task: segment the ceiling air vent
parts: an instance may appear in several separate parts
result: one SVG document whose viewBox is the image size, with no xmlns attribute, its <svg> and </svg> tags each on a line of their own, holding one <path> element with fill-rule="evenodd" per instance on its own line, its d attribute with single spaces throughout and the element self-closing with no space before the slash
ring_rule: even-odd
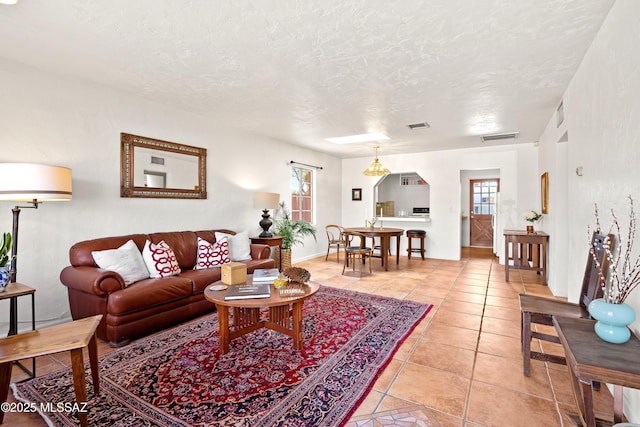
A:
<svg viewBox="0 0 640 427">
<path fill-rule="evenodd" d="M 151 156 L 151 164 L 165 165 L 165 159 L 160 157 L 155 156 Z"/>
<path fill-rule="evenodd" d="M 424 128 L 428 128 L 431 126 L 426 122 L 421 122 L 423 123 L 419 123 L 411 124 L 407 125 L 408 128 L 412 130 L 417 129 Z"/>
<path fill-rule="evenodd" d="M 514 132 L 512 133 L 497 134 L 489 135 L 485 135 L 481 136 L 481 138 L 482 142 L 499 141 L 514 139 L 516 138 L 519 132 Z"/>
</svg>

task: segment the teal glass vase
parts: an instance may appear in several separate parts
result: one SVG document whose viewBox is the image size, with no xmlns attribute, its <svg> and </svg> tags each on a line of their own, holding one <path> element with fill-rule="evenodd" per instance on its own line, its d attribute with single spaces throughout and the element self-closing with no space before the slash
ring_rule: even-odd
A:
<svg viewBox="0 0 640 427">
<path fill-rule="evenodd" d="M 602 299 L 596 299 L 591 302 L 588 307 L 589 314 L 597 321 L 594 327 L 594 331 L 599 337 L 605 341 L 616 344 L 621 344 L 626 342 L 630 339 L 631 333 L 627 326 L 635 320 L 636 316 L 634 309 L 626 303 L 609 303 Z"/>
</svg>

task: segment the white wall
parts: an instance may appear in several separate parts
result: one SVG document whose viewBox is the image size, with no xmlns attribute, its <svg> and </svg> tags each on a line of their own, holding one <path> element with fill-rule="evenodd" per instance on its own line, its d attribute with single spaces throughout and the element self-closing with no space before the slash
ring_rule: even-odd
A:
<svg viewBox="0 0 640 427">
<path fill-rule="evenodd" d="M 27 162 L 53 164 L 71 167 L 73 175 L 73 200 L 65 203 L 44 203 L 37 209 L 23 209 L 20 217 L 18 281 L 36 287 L 36 308 L 39 325 L 70 319 L 66 289 L 59 281 L 59 273 L 68 263 L 68 248 L 79 240 L 133 233 L 221 228 L 258 233 L 262 210 L 253 208 L 253 190 L 278 192 L 289 203 L 290 171 L 289 160 L 322 166 L 323 170 L 317 173 L 316 203 L 323 208 L 317 211 L 318 243 L 310 239 L 293 250 L 293 261 L 326 253 L 325 224 L 340 222 L 341 163 L 339 159 L 303 148 L 228 129 L 216 122 L 215 117 L 200 117 L 104 87 L 51 75 L 10 61 L 0 60 L 0 107 L 0 162 Z M 150 199 L 120 198 L 120 131 L 207 148 L 207 200 Z M 11 210 L 16 203 L 3 201 L 0 205 L 0 231 L 10 231 L 12 222 Z M 30 320 L 29 298 L 20 298 L 20 322 Z M 8 312 L 8 303 L 1 301 L 0 312 Z M 8 319 L 0 318 L 0 329 L 6 328 Z"/>
<path fill-rule="evenodd" d="M 460 259 L 461 235 L 460 218 L 462 213 L 460 171 L 472 169 L 499 169 L 501 173 L 501 192 L 504 203 L 502 212 L 504 228 L 523 228 L 525 224 L 521 214 L 538 201 L 537 148 L 530 144 L 517 144 L 479 149 L 453 150 L 386 156 L 382 152 L 379 157 L 381 162 L 394 173 L 416 172 L 430 184 L 430 212 L 431 222 L 422 227 L 413 227 L 411 223 L 405 223 L 404 228 L 423 228 L 427 231 L 426 251 L 429 258 Z M 362 171 L 372 162 L 370 157 L 343 160 L 342 201 L 343 209 L 342 226 L 364 226 L 365 210 L 370 214 L 373 203 L 373 188 L 379 178 L 363 176 Z M 362 188 L 362 201 L 351 201 L 351 188 Z M 402 254 L 406 245 L 403 238 Z M 502 236 L 502 228 L 498 235 Z"/>
<path fill-rule="evenodd" d="M 640 98 L 640 57 L 638 49 L 640 45 L 640 2 L 633 0 L 618 0 L 614 5 L 564 95 L 565 129 L 556 129 L 554 116 L 541 140 L 540 171 L 548 170 L 550 174 L 550 187 L 554 187 L 554 176 L 559 176 L 567 191 L 563 194 L 551 190 L 550 215 L 556 233 L 567 230 L 567 247 L 564 253 L 553 252 L 551 263 L 551 272 L 559 262 L 567 264 L 567 293 L 571 301 L 577 301 L 588 250 L 588 225 L 594 226 L 594 203 L 600 207 L 602 225 L 606 227 L 611 222 L 608 213 L 612 208 L 618 214 L 625 237 L 629 208 L 626 198 L 630 195 L 635 199 L 636 206 L 640 206 Z M 625 388 L 625 413 L 632 422 L 640 423 L 640 391 Z M 640 292 L 637 290 L 627 300 L 640 314 Z M 566 130 L 568 136 L 567 149 L 559 148 L 558 140 Z M 640 332 L 640 319 L 632 327 L 636 333 Z M 583 167 L 583 176 L 578 176 L 574 170 L 578 167 Z M 636 257 L 640 242 L 636 241 Z"/>
</svg>

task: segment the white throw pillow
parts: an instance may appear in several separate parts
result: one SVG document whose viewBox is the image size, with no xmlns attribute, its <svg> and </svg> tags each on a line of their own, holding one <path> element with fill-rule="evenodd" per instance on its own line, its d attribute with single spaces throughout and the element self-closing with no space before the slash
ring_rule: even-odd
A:
<svg viewBox="0 0 640 427">
<path fill-rule="evenodd" d="M 217 241 L 213 244 L 199 237 L 197 238 L 197 260 L 194 269 L 206 269 L 215 267 L 219 267 L 224 264 L 231 262 L 229 251 L 228 237 L 225 237 Z"/>
<path fill-rule="evenodd" d="M 225 237 L 228 239 L 230 256 L 231 261 L 243 261 L 250 260 L 251 258 L 250 239 L 249 241 L 248 231 L 238 232 L 236 235 L 217 232 L 215 233 L 216 241 L 218 241 Z"/>
<path fill-rule="evenodd" d="M 179 274 L 181 272 L 175 254 L 166 242 L 162 241 L 157 244 L 154 244 L 147 240 L 143 249 L 142 256 L 150 274 L 150 277 L 155 278 L 167 277 Z"/>
<path fill-rule="evenodd" d="M 117 249 L 97 251 L 92 251 L 92 256 L 95 262 L 100 268 L 116 272 L 121 275 L 126 285 L 128 285 L 137 281 L 149 278 L 149 273 L 141 254 L 133 240 L 130 240 Z"/>
</svg>

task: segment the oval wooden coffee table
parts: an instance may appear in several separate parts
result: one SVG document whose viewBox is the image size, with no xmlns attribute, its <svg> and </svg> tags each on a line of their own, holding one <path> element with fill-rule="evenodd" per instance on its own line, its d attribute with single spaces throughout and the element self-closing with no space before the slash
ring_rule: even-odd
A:
<svg viewBox="0 0 640 427">
<path fill-rule="evenodd" d="M 320 284 L 313 282 L 302 284 L 286 285 L 281 288 L 275 288 L 272 284 L 270 290 L 271 296 L 267 298 L 259 298 L 235 300 L 225 300 L 227 290 L 210 290 L 211 286 L 223 284 L 219 281 L 207 286 L 204 292 L 205 298 L 216 305 L 218 313 L 220 344 L 220 354 L 228 353 L 231 340 L 263 327 L 282 333 L 293 338 L 293 342 L 295 350 L 301 350 L 303 346 L 302 319 L 302 309 L 304 300 L 317 292 Z M 260 309 L 265 307 L 269 309 L 268 319 L 260 319 Z M 229 321 L 229 309 L 233 309 L 233 325 Z M 247 275 L 247 283 L 251 283 L 253 275 Z"/>
</svg>

